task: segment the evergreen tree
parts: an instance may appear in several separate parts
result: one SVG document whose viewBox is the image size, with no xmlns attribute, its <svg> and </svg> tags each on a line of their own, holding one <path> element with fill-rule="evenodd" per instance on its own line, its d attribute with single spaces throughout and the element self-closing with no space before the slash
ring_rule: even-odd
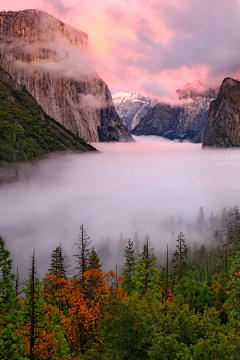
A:
<svg viewBox="0 0 240 360">
<path fill-rule="evenodd" d="M 58 277 L 64 277 L 65 279 L 69 277 L 72 273 L 71 268 L 70 259 L 66 251 L 63 247 L 61 243 L 60 243 L 58 247 L 54 250 L 53 251 L 51 258 L 51 265 L 50 269 L 47 270 L 50 271 L 54 271 L 55 275 Z"/>
<path fill-rule="evenodd" d="M 101 266 L 103 265 L 100 264 L 100 260 L 98 256 L 98 255 L 94 249 L 94 248 L 93 246 L 90 252 L 89 263 L 89 268 L 87 269 L 91 270 L 89 269 L 101 270 Z"/>
<path fill-rule="evenodd" d="M 22 320 L 20 330 L 23 339 L 25 351 L 26 354 L 30 360 L 47 359 L 65 359 L 69 352 L 69 349 L 64 336 L 64 331 L 58 311 L 57 307 L 51 304 L 44 302 L 43 292 L 43 288 L 36 271 L 35 260 L 35 255 L 33 252 L 32 261 L 32 265 L 29 274 L 29 279 L 24 283 L 23 294 L 24 292 L 23 305 L 21 310 Z"/>
<path fill-rule="evenodd" d="M 139 255 L 139 259 L 137 263 L 136 269 L 136 273 L 133 275 L 132 279 L 133 283 L 133 287 L 137 289 L 145 295 L 149 286 L 150 283 L 154 275 L 153 266 L 154 268 L 154 263 L 156 259 L 153 252 L 153 248 L 150 248 L 149 243 L 149 237 L 147 233 L 146 238 L 146 242 L 143 249 L 142 253 Z"/>
<path fill-rule="evenodd" d="M 197 224 L 200 226 L 204 226 L 205 223 L 204 212 L 202 207 L 200 207 L 198 216 L 197 220 Z"/>
<path fill-rule="evenodd" d="M 181 231 L 176 241 L 177 242 L 176 249 L 173 255 L 172 263 L 174 264 L 174 271 L 177 276 L 178 274 L 178 280 L 180 281 L 182 277 L 183 273 L 186 268 L 187 262 L 188 253 L 188 249 L 184 238 L 184 235 Z"/>
<path fill-rule="evenodd" d="M 220 220 L 220 224 L 223 229 L 226 225 L 227 220 L 228 218 L 228 214 L 226 208 L 224 207 L 222 211 L 221 217 Z"/>
<path fill-rule="evenodd" d="M 225 240 L 223 244 L 225 251 L 224 258 L 225 262 L 226 263 L 221 265 L 223 265 L 223 268 L 225 264 L 225 269 L 226 278 L 228 281 L 228 275 L 229 261 L 232 250 L 233 244 L 235 248 L 235 250 L 238 250 L 238 243 L 239 245 L 238 239 L 236 235 L 237 225 L 237 221 L 235 218 L 237 211 L 235 213 L 236 207 L 235 210 L 231 209 L 228 214 L 228 217 L 226 226 L 223 231 L 223 233 L 225 236 Z"/>
<path fill-rule="evenodd" d="M 98 251 L 99 259 L 100 257 L 101 261 L 104 261 L 104 259 L 110 259 L 112 255 L 111 246 L 112 241 L 111 241 L 110 237 L 108 237 L 105 239 L 102 238 L 101 242 L 101 246 L 99 250 Z"/>
<path fill-rule="evenodd" d="M 199 294 L 197 298 L 197 307 L 199 311 L 203 313 L 204 309 L 206 309 L 206 307 L 213 307 L 214 305 L 214 296 L 212 290 L 206 285 L 204 285 L 200 290 Z"/>
<path fill-rule="evenodd" d="M 85 286 L 84 291 L 85 289 L 85 295 L 91 300 L 94 294 L 94 290 L 100 285 L 100 277 L 95 275 L 97 274 L 101 274 L 101 266 L 100 261 L 98 255 L 94 249 L 94 247 L 93 246 L 90 252 L 89 263 L 89 265 L 86 271 L 90 271 L 91 273 L 87 282 L 87 285 L 85 281 Z"/>
<path fill-rule="evenodd" d="M 140 253 L 140 249 L 139 251 L 140 246 L 138 232 L 136 232 L 138 231 L 134 232 L 133 243 L 136 257 L 138 257 Z"/>
<path fill-rule="evenodd" d="M 198 230 L 201 234 L 202 233 L 203 227 L 204 227 L 206 223 L 204 215 L 204 212 L 202 207 L 200 207 L 197 220 Z"/>
<path fill-rule="evenodd" d="M 13 286 L 14 276 L 12 273 L 12 261 L 10 258 L 10 253 L 5 248 L 5 244 L 4 240 L 0 236 L 0 356 L 1 360 L 17 360 L 21 360 L 25 359 L 23 355 L 22 345 L 20 337 L 18 333 L 19 325 L 19 301 L 16 295 L 16 291 Z"/>
<path fill-rule="evenodd" d="M 229 280 L 227 285 L 229 297 L 227 301 L 231 306 L 231 309 L 238 310 L 239 310 L 240 306 L 240 251 L 230 260 L 229 273 Z"/>
<path fill-rule="evenodd" d="M 129 238 L 126 248 L 124 249 L 124 253 L 125 261 L 123 270 L 122 274 L 125 279 L 124 284 L 123 282 L 123 287 L 126 291 L 130 293 L 133 287 L 132 280 L 133 275 L 135 270 L 136 262 L 136 260 L 134 256 L 134 250 L 133 243 Z"/>
<path fill-rule="evenodd" d="M 90 262 L 91 250 L 89 247 L 91 243 L 90 238 L 87 234 L 87 233 L 82 224 L 80 228 L 79 241 L 80 242 L 76 243 L 77 247 L 78 245 L 79 253 L 75 255 L 73 255 L 77 257 L 77 264 L 76 268 L 78 271 L 76 275 L 76 277 L 80 282 L 83 288 L 84 288 L 85 284 L 84 274 L 89 268 Z"/>
<path fill-rule="evenodd" d="M 41 307 L 42 303 L 43 305 L 42 287 L 37 275 L 35 265 L 35 252 L 33 252 L 32 260 L 32 264 L 31 268 L 29 272 L 29 278 L 24 284 L 23 292 L 25 296 L 24 297 L 24 303 L 22 308 L 22 312 L 23 326 L 27 328 L 27 334 L 26 336 L 29 342 L 29 360 L 35 360 L 35 343 L 38 339 L 40 335 Z"/>
<path fill-rule="evenodd" d="M 55 276 L 59 279 L 63 278 L 67 279 L 72 272 L 70 268 L 71 266 L 69 257 L 65 250 L 61 244 L 53 251 L 51 258 L 51 267 L 47 270 L 50 272 L 46 276 L 44 286 L 44 294 L 53 305 L 58 305 L 59 313 L 64 310 L 66 306 L 63 300 L 62 291 L 65 282 L 60 282 L 56 285 Z M 55 296 L 56 292 L 58 292 L 58 297 Z"/>
<path fill-rule="evenodd" d="M 234 245 L 235 250 L 239 250 L 240 248 L 240 243 L 239 239 L 240 233 L 240 213 L 238 207 L 239 206 L 235 206 L 234 208 L 233 215 L 234 219 L 233 220 L 233 231 L 234 241 L 233 239 Z"/>
<path fill-rule="evenodd" d="M 169 268 L 168 259 L 169 261 L 168 256 L 168 243 L 167 245 L 167 250 L 166 265 L 166 273 L 165 277 L 166 275 L 165 286 L 165 302 L 167 302 L 168 298 L 168 276 Z"/>
</svg>

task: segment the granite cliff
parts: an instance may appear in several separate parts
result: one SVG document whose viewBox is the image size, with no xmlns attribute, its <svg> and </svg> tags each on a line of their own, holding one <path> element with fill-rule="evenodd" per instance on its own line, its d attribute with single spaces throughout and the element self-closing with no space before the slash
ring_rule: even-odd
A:
<svg viewBox="0 0 240 360">
<path fill-rule="evenodd" d="M 93 62 L 88 53 L 88 37 L 86 33 L 71 27 L 50 15 L 44 12 L 36 10 L 26 10 L 17 12 L 0 12 L 0 65 L 21 85 L 25 85 L 27 89 L 47 114 L 54 118 L 74 133 L 78 135 L 86 141 L 99 141 L 99 131 L 103 130 L 109 125 L 113 127 L 118 126 L 118 131 L 121 135 L 121 141 L 132 141 L 131 134 L 127 131 L 121 132 L 122 123 L 113 105 L 111 94 L 105 82 L 99 78 L 95 71 Z"/>
<path fill-rule="evenodd" d="M 21 161 L 26 161 L 34 159 L 39 156 L 48 153 L 56 151 L 76 150 L 82 152 L 96 150 L 82 139 L 72 133 L 57 121 L 46 114 L 26 89 L 25 85 L 20 85 L 15 82 L 10 75 L 0 68 L 0 166 Z"/>
<path fill-rule="evenodd" d="M 113 95 L 113 102 L 115 106 L 116 110 L 118 114 L 122 120 L 123 124 L 130 130 L 134 129 L 138 124 L 140 120 L 149 110 L 151 108 L 158 102 L 154 99 L 149 97 L 145 97 L 140 94 L 134 93 L 130 93 L 123 91 L 121 91 Z"/>
<path fill-rule="evenodd" d="M 189 140 L 193 142 L 200 143 L 203 141 L 203 135 L 206 127 L 208 116 L 208 111 L 210 103 L 217 96 L 217 91 L 212 89 L 204 90 L 202 84 L 196 83 L 198 84 L 187 84 L 176 92 L 178 99 L 179 106 L 174 106 L 161 103 L 156 104 L 153 108 L 149 109 L 148 113 L 141 119 L 139 123 L 131 132 L 136 135 L 157 135 L 172 139 Z"/>
<path fill-rule="evenodd" d="M 203 146 L 216 147 L 240 147 L 240 81 L 235 80 L 231 78 L 225 78 L 222 83 L 219 93 L 215 101 L 212 101 L 210 105 L 208 120 L 206 128 L 204 133 Z"/>
</svg>

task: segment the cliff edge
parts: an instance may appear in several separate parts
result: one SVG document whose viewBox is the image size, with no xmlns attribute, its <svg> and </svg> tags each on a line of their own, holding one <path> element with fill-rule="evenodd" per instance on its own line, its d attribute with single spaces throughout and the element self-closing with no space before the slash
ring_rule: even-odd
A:
<svg viewBox="0 0 240 360">
<path fill-rule="evenodd" d="M 208 122 L 204 133 L 203 146 L 214 147 L 240 147 L 240 81 L 235 80 L 231 78 L 225 78 L 222 83 L 221 87 L 216 100 L 211 102 L 209 110 Z"/>
<path fill-rule="evenodd" d="M 107 85 L 97 74 L 94 69 L 94 63 L 88 52 L 88 37 L 86 33 L 71 27 L 45 12 L 37 10 L 24 10 L 16 12 L 0 12 L 0 66 L 11 75 L 18 84 L 25 85 L 27 89 L 47 114 L 55 119 L 74 133 L 86 141 L 99 141 L 99 133 L 102 127 L 122 125 L 121 120 L 117 114 Z M 132 141 L 131 133 L 125 131 L 118 140 L 125 141 Z"/>
</svg>

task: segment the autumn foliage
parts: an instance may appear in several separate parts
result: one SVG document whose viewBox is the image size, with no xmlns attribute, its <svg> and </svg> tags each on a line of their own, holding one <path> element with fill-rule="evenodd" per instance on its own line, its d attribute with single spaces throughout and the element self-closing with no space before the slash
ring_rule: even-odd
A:
<svg viewBox="0 0 240 360">
<path fill-rule="evenodd" d="M 90 241 L 82 226 L 79 238 L 76 271 L 74 276 L 69 276 L 68 259 L 61 244 L 53 252 L 51 267 L 42 282 L 38 278 L 33 257 L 29 278 L 23 285 L 22 296 L 18 296 L 18 287 L 14 288 L 9 252 L 4 249 L 4 243 L 0 236 L 0 348 L 1 360 L 98 360 L 117 359 L 121 360 L 206 359 L 234 360 L 239 358 L 240 349 L 240 216 L 238 213 L 221 249 L 207 251 L 204 245 L 189 252 L 183 234 L 178 235 L 176 248 L 170 265 L 167 249 L 165 266 L 157 267 L 156 258 L 147 237 L 142 253 L 135 257 L 133 243 L 129 239 L 125 251 L 125 261 L 120 277 L 113 271 L 106 273 L 102 271 L 98 256 L 94 249 L 88 249 Z"/>
</svg>

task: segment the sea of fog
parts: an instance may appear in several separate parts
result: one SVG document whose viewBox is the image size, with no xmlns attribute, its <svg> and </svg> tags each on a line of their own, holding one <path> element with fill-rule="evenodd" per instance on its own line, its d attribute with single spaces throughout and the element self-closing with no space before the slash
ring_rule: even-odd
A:
<svg viewBox="0 0 240 360">
<path fill-rule="evenodd" d="M 14 269 L 18 266 L 23 281 L 31 264 L 30 256 L 35 248 L 38 272 L 43 275 L 50 265 L 51 252 L 61 242 L 70 256 L 77 253 L 77 244 L 80 224 L 83 224 L 95 248 L 99 253 L 105 269 L 109 270 L 115 263 L 123 261 L 121 246 L 126 245 L 126 240 L 138 237 L 140 251 L 147 233 L 150 237 L 151 243 L 160 259 L 165 256 L 166 242 L 174 244 L 180 229 L 185 234 L 187 243 L 211 241 L 210 232 L 202 233 L 197 232 L 195 226 L 200 206 L 204 208 L 204 215 L 207 220 L 211 212 L 220 216 L 224 205 L 227 209 L 240 204 L 240 149 L 220 149 L 202 150 L 201 144 L 194 144 L 187 142 L 172 141 L 158 137 L 151 136 L 147 137 L 135 137 L 136 143 L 93 143 L 99 152 L 76 154 L 71 153 L 55 154 L 32 163 L 18 165 L 19 181 L 0 184 L 0 234 L 4 239 L 14 261 Z M 172 215 L 176 225 L 180 215 L 182 219 L 181 224 L 170 230 L 168 222 Z M 15 165 L 8 170 L 15 172 Z"/>
</svg>

